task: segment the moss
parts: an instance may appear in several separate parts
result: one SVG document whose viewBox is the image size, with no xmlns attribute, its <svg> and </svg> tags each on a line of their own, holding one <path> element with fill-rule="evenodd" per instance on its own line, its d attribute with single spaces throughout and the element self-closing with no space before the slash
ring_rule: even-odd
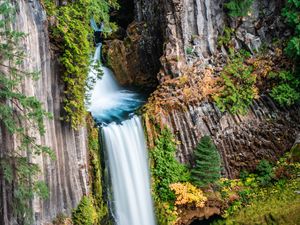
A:
<svg viewBox="0 0 300 225">
<path fill-rule="evenodd" d="M 94 123 L 92 117 L 89 115 L 87 118 L 88 136 L 88 140 L 89 154 L 90 158 L 89 161 L 90 163 L 89 172 L 91 184 L 91 192 L 93 200 L 93 204 L 96 211 L 97 216 L 96 220 L 96 224 L 109 224 L 108 212 L 108 208 L 105 202 L 103 194 L 102 179 L 102 171 L 100 153 L 99 137 L 98 133 L 98 129 L 94 127 Z"/>
<path fill-rule="evenodd" d="M 93 119 L 89 114 L 86 119 L 87 123 L 88 135 L 89 161 L 89 171 L 90 189 L 91 191 L 89 196 L 84 196 L 79 204 L 76 209 L 73 210 L 72 216 L 72 220 L 75 225 L 89 225 L 104 224 L 108 225 L 112 223 L 111 222 L 108 213 L 108 208 L 104 199 L 103 193 L 102 180 L 102 170 L 100 152 L 99 138 L 98 134 L 98 130 L 95 126 Z"/>
<path fill-rule="evenodd" d="M 73 210 L 72 214 L 72 218 L 74 225 L 92 225 L 96 224 L 97 218 L 97 213 L 93 204 L 93 200 L 91 197 L 85 196 L 84 196 L 79 204 L 75 210 Z"/>
</svg>

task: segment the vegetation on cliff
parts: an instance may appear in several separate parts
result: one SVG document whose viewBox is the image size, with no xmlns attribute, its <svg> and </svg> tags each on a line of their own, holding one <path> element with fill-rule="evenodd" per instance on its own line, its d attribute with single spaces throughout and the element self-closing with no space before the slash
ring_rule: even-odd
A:
<svg viewBox="0 0 300 225">
<path fill-rule="evenodd" d="M 53 152 L 46 146 L 41 145 L 34 133 L 45 134 L 44 119 L 51 118 L 51 115 L 43 109 L 41 102 L 33 96 L 25 95 L 21 87 L 22 83 L 27 79 L 37 80 L 40 74 L 35 71 L 29 71 L 25 69 L 24 60 L 26 57 L 22 41 L 26 34 L 13 30 L 12 25 L 15 13 L 15 8 L 7 1 L 0 3 L 0 37 L 1 41 L 0 46 L 0 125 L 1 134 L 6 142 L 15 141 L 15 145 L 13 149 L 7 149 L 1 154 L 0 163 L 0 175 L 6 187 L 13 186 L 12 199 L 8 207 L 13 209 L 14 217 L 19 219 L 22 224 L 31 224 L 32 216 L 31 201 L 36 194 L 42 198 L 48 198 L 48 189 L 45 183 L 39 180 L 38 176 L 41 171 L 38 165 L 34 163 L 34 158 L 42 154 L 46 154 L 54 158 Z"/>
<path fill-rule="evenodd" d="M 229 2 L 225 4 L 225 6 L 228 10 L 230 12 L 228 12 L 231 17 L 239 17 L 248 16 L 246 15 L 250 12 L 250 8 L 254 1 L 255 0 L 230 0 Z"/>
<path fill-rule="evenodd" d="M 236 53 L 233 57 L 229 59 L 226 65 L 221 73 L 222 83 L 222 89 L 213 97 L 221 111 L 229 110 L 228 111 L 235 114 L 237 113 L 242 114 L 246 113 L 253 100 L 257 95 L 256 80 L 256 76 L 253 72 L 253 67 L 244 63 L 246 58 L 250 56 L 242 53 Z"/>
<path fill-rule="evenodd" d="M 223 179 L 221 183 L 221 192 L 223 197 L 229 199 L 229 207 L 223 215 L 226 219 L 213 223 L 216 224 L 229 224 L 227 225 L 236 224 L 288 224 L 298 224 L 300 220 L 299 212 L 300 206 L 299 202 L 300 198 L 299 192 L 300 186 L 299 174 L 300 172 L 300 163 L 292 163 L 286 158 L 282 158 L 273 168 L 264 161 L 257 166 L 257 173 L 253 174 L 247 174 L 243 173 L 240 179 L 233 180 Z"/>
<path fill-rule="evenodd" d="M 51 43 L 52 41 L 59 50 L 59 60 L 63 67 L 61 80 L 64 85 L 64 98 L 63 100 L 65 113 L 64 120 L 71 122 L 73 128 L 76 128 L 83 123 L 86 115 L 86 111 L 84 102 L 86 94 L 90 87 L 88 77 L 88 73 L 90 65 L 91 56 L 94 50 L 93 31 L 90 25 L 90 19 L 93 18 L 98 22 L 104 22 L 104 35 L 108 34 L 112 31 L 116 29 L 116 25 L 109 20 L 109 12 L 111 8 L 118 8 L 118 4 L 116 0 L 112 0 L 108 1 L 104 0 L 89 0 L 67 1 L 67 4 L 57 6 L 53 0 L 43 0 L 49 18 Z"/>
<path fill-rule="evenodd" d="M 207 170 L 199 176 L 200 168 L 204 163 L 206 168 L 207 162 L 203 161 L 201 157 L 198 158 L 198 163 L 193 171 L 195 176 L 191 177 L 190 170 L 184 165 L 179 163 L 175 157 L 176 147 L 177 142 L 171 132 L 167 128 L 161 129 L 157 129 L 158 133 L 154 148 L 150 150 L 150 155 L 152 178 L 152 187 L 158 224 L 167 225 L 176 224 L 180 219 L 182 212 L 187 209 L 201 209 L 208 206 L 209 199 L 204 191 L 199 188 L 204 182 L 206 186 L 215 182 L 218 180 L 220 173 L 220 158 L 209 137 L 206 137 L 201 140 L 199 144 L 201 152 L 198 154 L 205 153 L 201 150 L 205 150 L 208 155 L 208 158 L 215 160 L 209 164 L 213 167 L 212 170 Z M 199 186 L 194 186 L 192 182 L 198 185 Z"/>
<path fill-rule="evenodd" d="M 109 224 L 108 212 L 108 208 L 103 193 L 104 192 L 103 187 L 104 181 L 103 183 L 103 178 L 102 163 L 100 149 L 98 128 L 94 127 L 94 123 L 92 117 L 88 114 L 87 120 L 88 134 L 89 160 L 90 165 L 89 168 L 89 172 L 91 184 L 90 183 L 91 191 L 91 200 L 96 213 L 95 219 L 94 220 L 94 224 Z"/>
<path fill-rule="evenodd" d="M 177 161 L 175 157 L 176 149 L 176 143 L 174 138 L 171 132 L 167 129 L 163 129 L 160 134 L 160 135 L 156 140 L 154 149 L 150 150 L 150 157 L 152 165 L 152 175 L 155 181 L 153 188 L 155 193 L 160 200 L 165 201 L 171 201 L 175 199 L 174 193 L 170 190 L 169 185 L 173 183 L 180 182 L 189 181 L 190 175 L 185 166 L 181 164 Z"/>
</svg>

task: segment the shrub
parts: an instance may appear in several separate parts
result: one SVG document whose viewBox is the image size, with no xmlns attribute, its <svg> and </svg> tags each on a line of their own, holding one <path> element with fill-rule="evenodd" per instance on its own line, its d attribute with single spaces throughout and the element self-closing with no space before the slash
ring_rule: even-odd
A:
<svg viewBox="0 0 300 225">
<path fill-rule="evenodd" d="M 234 29 L 233 29 L 230 27 L 225 27 L 222 35 L 218 36 L 218 47 L 227 46 L 229 45 L 232 39 L 232 37 L 234 33 Z"/>
<path fill-rule="evenodd" d="M 175 225 L 178 217 L 178 214 L 176 210 L 171 204 L 166 202 L 156 201 L 155 204 L 155 210 L 156 214 L 157 224 L 162 225 Z"/>
<path fill-rule="evenodd" d="M 232 17 L 241 17 L 246 16 L 249 12 L 254 0 L 231 0 L 227 3 L 225 3 L 225 7 L 229 10 L 229 15 Z"/>
<path fill-rule="evenodd" d="M 204 136 L 200 141 L 195 151 L 195 155 L 196 163 L 195 167 L 192 169 L 191 174 L 191 179 L 193 183 L 200 187 L 206 186 L 209 184 L 213 183 L 219 179 L 220 177 L 220 173 L 221 169 L 220 165 L 221 163 L 220 156 L 216 147 L 209 136 Z"/>
<path fill-rule="evenodd" d="M 290 106 L 294 104 L 300 100 L 300 93 L 293 88 L 288 84 L 287 83 L 285 84 L 279 84 L 279 85 L 274 87 L 271 92 L 270 95 L 279 105 L 284 106 Z"/>
<path fill-rule="evenodd" d="M 285 53 L 294 61 L 294 65 L 293 71 L 282 71 L 278 73 L 275 73 L 277 81 L 277 85 L 272 89 L 270 94 L 273 99 L 282 106 L 290 106 L 300 101 L 300 66 L 299 68 L 300 53 L 300 0 L 288 0 L 282 12 L 282 14 L 285 19 L 287 23 L 293 30 L 293 34 L 287 44 L 287 46 L 285 49 Z"/>
<path fill-rule="evenodd" d="M 258 175 L 257 179 L 262 186 L 266 186 L 270 184 L 274 177 L 273 168 L 271 164 L 266 160 L 261 160 L 259 164 L 257 165 L 256 170 Z"/>
<path fill-rule="evenodd" d="M 97 220 L 97 214 L 95 209 L 91 198 L 87 196 L 84 196 L 81 200 L 79 204 L 76 209 L 73 210 L 72 215 L 72 220 L 74 224 L 75 225 L 94 225 L 96 220 Z"/>
<path fill-rule="evenodd" d="M 204 195 L 202 191 L 191 184 L 187 182 L 185 183 L 175 183 L 170 185 L 171 190 L 175 192 L 176 198 L 175 205 L 180 206 L 185 205 L 183 206 L 191 205 L 201 208 L 205 206 L 205 201 L 206 203 L 207 199 Z"/>
<path fill-rule="evenodd" d="M 228 63 L 225 67 L 221 73 L 221 78 L 223 87 L 216 95 L 212 96 L 220 110 L 224 112 L 226 109 L 230 112 L 234 114 L 245 114 L 253 100 L 256 96 L 258 91 L 255 85 L 256 83 L 256 75 L 252 74 L 253 70 L 253 67 L 245 64 L 244 62 L 245 58 L 244 54 L 238 52 Z"/>
<path fill-rule="evenodd" d="M 155 142 L 155 147 L 150 151 L 150 155 L 152 164 L 152 175 L 154 178 L 154 191 L 160 201 L 168 201 L 172 202 L 175 198 L 174 194 L 171 190 L 169 186 L 172 183 L 188 181 L 190 176 L 190 175 L 186 167 L 178 162 L 175 157 L 176 149 L 176 145 L 175 140 L 171 132 L 167 129 L 163 129 L 158 137 Z"/>
<path fill-rule="evenodd" d="M 188 55 L 192 55 L 193 53 L 193 48 L 191 47 L 187 47 L 186 50 L 186 54 Z"/>
<path fill-rule="evenodd" d="M 300 205 L 299 206 L 300 195 L 296 193 L 300 186 L 300 182 L 299 178 L 294 180 L 291 180 L 282 186 L 275 185 L 270 187 L 256 189 L 254 190 L 255 194 L 249 201 L 250 204 L 245 207 L 234 212 L 234 214 L 229 216 L 223 224 L 247 224 L 251 225 L 260 224 L 280 224 L 291 225 L 300 223 L 300 213 L 299 215 Z"/>
<path fill-rule="evenodd" d="M 295 58 L 299 59 L 300 55 L 300 5 L 300 0 L 288 0 L 284 9 L 283 10 L 282 14 L 285 18 L 287 23 L 294 29 L 294 34 L 289 41 L 286 49 L 286 53 L 293 58 Z"/>
<path fill-rule="evenodd" d="M 300 80 L 297 76 L 296 73 L 294 73 L 290 71 L 283 70 L 279 72 L 272 72 L 267 76 L 277 84 L 272 88 L 270 95 L 279 105 L 284 106 L 290 106 L 296 103 L 300 100 Z"/>
</svg>

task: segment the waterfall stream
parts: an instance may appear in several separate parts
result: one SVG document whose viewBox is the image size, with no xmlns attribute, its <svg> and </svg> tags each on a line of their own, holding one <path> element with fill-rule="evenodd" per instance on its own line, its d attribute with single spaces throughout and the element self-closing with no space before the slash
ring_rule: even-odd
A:
<svg viewBox="0 0 300 225">
<path fill-rule="evenodd" d="M 108 163 L 112 186 L 114 213 L 117 225 L 154 225 L 155 223 L 153 208 L 150 191 L 150 177 L 148 169 L 147 152 L 143 128 L 140 117 L 130 114 L 143 103 L 143 99 L 140 94 L 124 89 L 118 85 L 111 70 L 102 66 L 103 74 L 102 79 L 98 79 L 91 93 L 91 102 L 89 110 L 97 122 L 103 124 L 102 131 L 105 147 L 108 157 Z M 101 50 L 101 45 L 99 45 L 96 50 L 94 58 L 95 61 L 100 58 Z M 91 68 L 90 76 L 96 78 L 96 72 Z"/>
</svg>

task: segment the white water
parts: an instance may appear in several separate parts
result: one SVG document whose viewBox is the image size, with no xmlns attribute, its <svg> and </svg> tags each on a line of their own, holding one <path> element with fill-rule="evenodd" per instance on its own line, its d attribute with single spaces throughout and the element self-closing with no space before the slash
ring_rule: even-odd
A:
<svg viewBox="0 0 300 225">
<path fill-rule="evenodd" d="M 123 120 L 124 116 L 133 111 L 144 102 L 140 95 L 134 92 L 121 88 L 116 81 L 114 77 L 113 73 L 109 68 L 102 66 L 103 74 L 102 79 L 96 81 L 94 88 L 90 93 L 91 97 L 91 103 L 88 107 L 88 109 L 92 114 L 95 119 L 100 122 L 108 123 L 112 121 L 116 121 L 120 122 Z M 99 60 L 101 52 L 101 45 L 99 45 L 96 50 L 94 58 L 94 61 Z M 96 79 L 97 75 L 92 68 L 89 76 Z"/>
<path fill-rule="evenodd" d="M 140 118 L 135 116 L 129 119 L 124 120 L 124 118 L 128 118 L 128 114 L 134 111 L 137 107 L 143 103 L 138 94 L 131 91 L 125 90 L 119 86 L 114 78 L 112 71 L 105 67 L 103 67 L 104 74 L 101 80 L 97 81 L 91 95 L 91 103 L 89 110 L 97 121 L 108 125 L 102 128 L 106 150 L 108 155 L 109 165 L 109 169 L 112 185 L 114 212 L 115 218 L 117 225 L 155 225 L 155 222 L 150 191 L 150 177 L 148 169 L 147 151 L 145 142 L 144 133 Z M 99 45 L 95 54 L 94 60 L 98 60 L 101 53 Z M 95 71 L 91 70 L 90 76 L 96 77 Z"/>
<path fill-rule="evenodd" d="M 147 153 L 143 130 L 140 119 L 139 117 L 135 116 L 132 119 L 124 121 L 122 125 L 118 125 L 114 122 L 108 126 L 103 128 L 105 143 L 108 153 L 110 173 L 111 173 L 112 182 L 114 197 L 114 205 L 116 210 L 117 222 L 118 225 L 155 225 L 151 198 L 150 193 L 150 177 L 148 171 Z"/>
</svg>

